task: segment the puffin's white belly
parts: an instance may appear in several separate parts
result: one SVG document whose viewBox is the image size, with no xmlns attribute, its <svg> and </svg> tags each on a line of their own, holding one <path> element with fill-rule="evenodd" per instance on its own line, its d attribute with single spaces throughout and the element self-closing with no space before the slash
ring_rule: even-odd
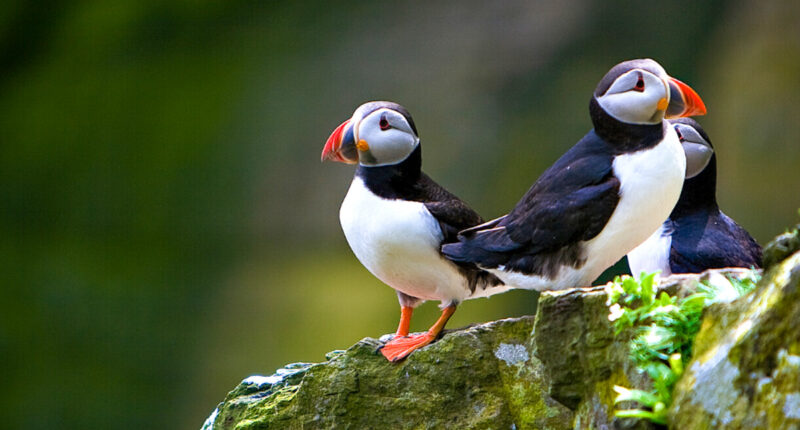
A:
<svg viewBox="0 0 800 430">
<path fill-rule="evenodd" d="M 544 276 L 534 275 L 530 275 L 514 271 L 507 271 L 502 265 L 495 269 L 484 269 L 495 275 L 512 288 L 520 288 L 530 290 L 544 291 L 549 290 L 559 290 L 576 287 L 587 286 L 581 269 L 577 269 L 567 266 L 562 266 L 559 270 L 558 274 L 552 279 Z"/>
<path fill-rule="evenodd" d="M 400 200 L 383 199 L 368 190 L 361 179 L 356 176 L 340 209 L 340 220 L 346 239 L 357 258 L 372 274 L 391 287 L 408 295 L 426 300 L 463 300 L 470 295 L 465 279 L 458 271 L 455 265 L 441 257 L 439 250 L 443 235 L 437 221 L 422 203 Z"/>
<path fill-rule="evenodd" d="M 669 262 L 669 257 L 671 245 L 671 236 L 665 233 L 665 224 L 662 224 L 650 237 L 627 254 L 628 260 L 632 275 L 638 279 L 643 271 L 649 273 L 659 270 L 661 276 L 667 276 L 671 274 L 671 270 Z"/>
<path fill-rule="evenodd" d="M 614 159 L 613 166 L 614 173 L 621 183 L 619 202 L 607 224 L 598 236 L 586 242 L 585 246 L 587 258 L 585 282 L 591 282 L 606 269 L 643 242 L 666 221 L 679 198 L 684 180 L 686 164 L 685 156 L 677 135 L 673 127 L 667 125 L 663 141 L 652 148 L 618 156 Z"/>
</svg>

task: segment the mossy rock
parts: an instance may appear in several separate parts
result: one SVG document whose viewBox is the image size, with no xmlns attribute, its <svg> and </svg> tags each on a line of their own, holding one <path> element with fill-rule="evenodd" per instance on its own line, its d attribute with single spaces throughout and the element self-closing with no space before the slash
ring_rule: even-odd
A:
<svg viewBox="0 0 800 430">
<path fill-rule="evenodd" d="M 768 269 L 774 266 L 798 251 L 800 251 L 800 223 L 775 238 L 764 247 L 763 255 L 764 267 Z"/>
<path fill-rule="evenodd" d="M 753 293 L 731 303 L 714 305 L 705 312 L 701 329 L 695 341 L 694 357 L 675 389 L 674 402 L 670 411 L 670 428 L 682 429 L 800 429 L 800 253 L 796 252 L 776 263 L 766 272 Z"/>
<path fill-rule="evenodd" d="M 375 339 L 366 338 L 345 351 L 334 355 L 326 362 L 312 365 L 300 364 L 282 370 L 270 377 L 248 378 L 228 395 L 213 416 L 213 429 L 324 428 L 353 429 L 412 428 L 527 428 L 558 429 L 570 428 L 573 416 L 572 411 L 548 397 L 541 364 L 532 354 L 530 340 L 534 319 L 529 317 L 498 321 L 449 332 L 439 341 L 417 351 L 401 363 L 389 363 L 376 351 L 381 343 Z"/>
<path fill-rule="evenodd" d="M 536 316 L 508 319 L 449 331 L 438 341 L 415 352 L 401 363 L 388 363 L 377 351 L 381 341 L 367 337 L 347 350 L 332 352 L 322 364 L 299 363 L 287 366 L 271 376 L 247 378 L 227 396 L 203 427 L 207 429 L 330 428 L 344 429 L 401 428 L 585 429 L 596 428 L 648 428 L 647 424 L 639 421 L 614 419 L 613 412 L 614 384 L 644 388 L 647 379 L 633 369 L 627 357 L 627 335 L 614 336 L 602 287 L 541 294 Z M 663 284 L 674 292 L 691 286 L 696 277 L 669 280 Z"/>
<path fill-rule="evenodd" d="M 536 356 L 540 358 L 550 382 L 549 393 L 553 398 L 576 412 L 572 428 L 577 429 L 648 429 L 657 427 L 649 422 L 636 419 L 623 419 L 614 416 L 616 392 L 612 389 L 616 385 L 632 388 L 649 389 L 650 385 L 648 377 L 636 369 L 634 364 L 629 358 L 629 341 L 634 333 L 629 330 L 615 336 L 613 326 L 608 317 L 607 297 L 604 286 L 545 293 L 539 298 L 535 329 L 533 335 Z M 696 290 L 697 283 L 711 276 L 729 275 L 740 276 L 741 269 L 724 269 L 705 272 L 699 275 L 675 275 L 661 279 L 657 288 L 670 294 L 685 297 Z M 632 404 L 621 404 L 623 408 L 635 406 Z"/>
</svg>

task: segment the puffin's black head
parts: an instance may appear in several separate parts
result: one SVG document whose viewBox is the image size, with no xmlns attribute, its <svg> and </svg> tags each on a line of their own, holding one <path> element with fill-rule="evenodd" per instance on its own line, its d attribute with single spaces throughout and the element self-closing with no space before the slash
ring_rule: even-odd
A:
<svg viewBox="0 0 800 430">
<path fill-rule="evenodd" d="M 351 118 L 336 128 L 327 141 L 322 153 L 322 160 L 330 160 L 348 163 L 359 163 L 365 166 L 384 166 L 397 164 L 402 162 L 419 147 L 419 139 L 415 125 L 408 111 L 402 106 L 396 103 L 384 101 L 367 102 L 357 108 Z"/>
<path fill-rule="evenodd" d="M 702 101 L 695 91 L 685 84 L 669 76 L 660 64 L 651 59 L 638 59 L 623 62 L 613 67 L 599 83 L 593 95 L 594 99 L 606 114 L 623 123 L 647 125 L 658 124 L 665 118 L 675 118 L 705 114 L 706 110 Z M 593 116 L 593 122 L 600 120 Z"/>
<path fill-rule="evenodd" d="M 677 133 L 685 152 L 687 163 L 686 177 L 680 198 L 675 210 L 679 212 L 699 207 L 716 207 L 716 158 L 712 144 L 708 136 L 698 122 L 690 118 L 681 118 L 670 121 Z"/>
</svg>

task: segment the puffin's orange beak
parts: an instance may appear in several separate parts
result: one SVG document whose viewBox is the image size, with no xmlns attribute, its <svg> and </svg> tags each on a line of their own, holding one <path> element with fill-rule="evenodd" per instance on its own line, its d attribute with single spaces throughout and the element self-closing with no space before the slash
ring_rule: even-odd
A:
<svg viewBox="0 0 800 430">
<path fill-rule="evenodd" d="M 321 161 L 328 160 L 350 164 L 354 164 L 358 162 L 358 152 L 355 143 L 350 120 L 348 119 L 337 127 L 332 133 L 328 139 L 323 149 L 321 156 Z"/>
<path fill-rule="evenodd" d="M 694 116 L 706 115 L 706 108 L 700 96 L 690 87 L 684 83 L 674 78 L 669 77 L 668 82 L 670 90 L 670 100 L 665 113 L 665 119 L 671 119 Z"/>
</svg>

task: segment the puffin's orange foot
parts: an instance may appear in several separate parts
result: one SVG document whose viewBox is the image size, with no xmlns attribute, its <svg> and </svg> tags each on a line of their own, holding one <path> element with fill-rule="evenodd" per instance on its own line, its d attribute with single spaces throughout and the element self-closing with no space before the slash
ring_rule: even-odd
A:
<svg viewBox="0 0 800 430">
<path fill-rule="evenodd" d="M 435 336 L 427 332 L 420 334 L 403 337 L 396 337 L 384 345 L 381 350 L 382 355 L 388 360 L 392 362 L 396 362 L 401 360 L 407 356 L 413 351 L 431 343 L 434 340 Z"/>
</svg>

